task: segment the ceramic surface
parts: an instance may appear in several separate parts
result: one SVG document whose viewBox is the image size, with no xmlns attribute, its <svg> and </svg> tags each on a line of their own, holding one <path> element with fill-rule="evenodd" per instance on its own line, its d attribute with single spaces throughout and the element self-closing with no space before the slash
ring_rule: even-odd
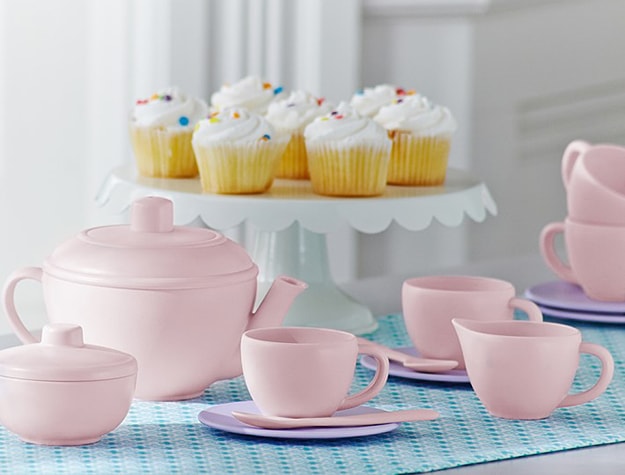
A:
<svg viewBox="0 0 625 475">
<path fill-rule="evenodd" d="M 582 223 L 567 217 L 564 222 L 557 222 L 551 223 L 544 227 L 540 236 L 540 251 L 545 262 L 552 271 L 563 280 L 580 285 L 587 296 L 595 300 L 610 302 L 625 302 L 625 279 L 623 278 L 625 266 L 625 226 L 611 226 Z M 555 239 L 558 234 L 563 234 L 569 264 L 565 263 L 555 251 Z"/>
<path fill-rule="evenodd" d="M 41 343 L 18 346 L 0 351 L 0 423 L 24 441 L 44 445 L 80 445 L 94 443 L 121 423 L 129 411 L 135 389 L 137 364 L 132 356 L 114 350 L 84 344 L 80 327 L 68 324 L 50 324 L 43 327 Z"/>
<path fill-rule="evenodd" d="M 198 418 L 201 423 L 209 427 L 233 433 L 263 437 L 289 439 L 333 439 L 366 436 L 380 434 L 392 431 L 399 427 L 400 423 L 393 423 L 363 426 L 345 427 L 304 428 L 292 429 L 266 429 L 250 426 L 239 421 L 232 416 L 232 411 L 238 411 L 260 413 L 253 401 L 242 401 L 213 406 L 200 412 Z M 336 415 L 346 415 L 369 414 L 382 411 L 381 410 L 364 406 L 339 411 Z"/>
<path fill-rule="evenodd" d="M 515 289 L 511 283 L 498 279 L 470 276 L 427 276 L 408 279 L 402 285 L 402 311 L 407 331 L 414 346 L 426 358 L 458 360 L 458 368 L 463 369 L 465 365 L 459 342 L 451 322 L 454 317 L 481 320 L 513 320 L 515 308 L 525 311 L 531 320 L 542 321 L 542 314 L 536 305 L 531 301 L 515 297 Z"/>
<path fill-rule="evenodd" d="M 449 371 L 438 373 L 428 373 L 416 371 L 405 368 L 402 364 L 391 361 L 389 365 L 389 375 L 409 379 L 437 382 L 456 383 L 470 383 L 465 369 L 454 369 Z M 360 358 L 360 363 L 365 367 L 369 369 L 375 370 L 376 366 L 376 360 L 365 355 Z M 412 356 L 421 356 L 419 352 L 413 347 L 400 347 L 394 349 L 405 353 Z"/>
<path fill-rule="evenodd" d="M 545 322 L 511 321 L 496 321 L 486 322 L 454 318 L 453 323 L 459 337 L 467 365 L 467 370 L 472 386 L 480 400 L 492 415 L 509 419 L 541 419 L 549 416 L 556 408 L 579 405 L 590 401 L 603 393 L 612 379 L 614 372 L 614 361 L 609 351 L 602 346 L 582 341 L 581 333 L 576 328 L 565 325 Z M 594 386 L 582 392 L 568 395 L 580 361 L 580 353 L 592 354 L 601 360 L 601 374 Z"/>
<path fill-rule="evenodd" d="M 625 159 L 625 148 L 620 146 L 606 144 L 594 145 L 581 141 L 574 141 L 566 148 L 562 160 L 562 177 L 566 189 L 567 199 L 568 216 L 574 220 L 589 224 L 600 224 L 620 226 L 625 226 Z"/>
<path fill-rule="evenodd" d="M 575 311 L 558 308 L 542 306 L 539 306 L 545 317 L 585 322 L 613 324 L 621 324 L 625 323 L 625 315 L 622 314 L 594 313 L 582 311 Z"/>
<path fill-rule="evenodd" d="M 540 306 L 591 314 L 625 314 L 625 302 L 607 302 L 590 299 L 583 291 L 579 285 L 561 280 L 540 283 L 525 290 L 525 296 Z"/>
<path fill-rule="evenodd" d="M 290 418 L 245 412 L 233 411 L 232 414 L 235 418 L 247 424 L 259 427 L 271 429 L 301 428 L 310 427 L 347 427 L 371 425 L 376 425 L 397 422 L 401 423 L 406 422 L 427 421 L 437 419 L 440 415 L 438 412 L 430 409 L 401 409 L 403 410 L 386 411 L 378 413 L 343 416 L 334 414 L 328 417 L 298 418 Z"/>
<path fill-rule="evenodd" d="M 241 372 L 239 343 L 242 333 L 251 328 L 280 325 L 292 301 L 307 285 L 299 280 L 282 276 L 277 278 L 257 311 L 252 313 L 255 302 L 258 270 L 242 247 L 211 230 L 173 225 L 173 208 L 170 200 L 148 196 L 133 203 L 130 225 L 110 226 L 89 229 L 59 246 L 44 263 L 42 268 L 35 267 L 20 269 L 9 276 L 4 289 L 4 308 L 12 327 L 22 342 L 31 343 L 37 341 L 24 326 L 16 310 L 14 300 L 15 287 L 23 279 L 33 279 L 42 283 L 46 309 L 51 322 L 69 322 L 81 325 L 87 342 L 120 350 L 135 356 L 139 366 L 136 397 L 149 400 L 178 400 L 199 396 L 213 381 L 239 376 Z"/>
<path fill-rule="evenodd" d="M 360 406 L 377 395 L 385 385 L 388 375 L 389 361 L 379 349 L 359 344 L 353 334 L 337 330 L 307 327 L 276 327 L 251 330 L 244 333 L 241 340 L 241 354 L 243 373 L 246 385 L 252 398 L 263 414 L 287 417 L 327 417 L 339 410 Z M 371 355 L 378 363 L 378 369 L 368 386 L 355 394 L 348 395 L 354 374 L 358 353 Z"/>
</svg>

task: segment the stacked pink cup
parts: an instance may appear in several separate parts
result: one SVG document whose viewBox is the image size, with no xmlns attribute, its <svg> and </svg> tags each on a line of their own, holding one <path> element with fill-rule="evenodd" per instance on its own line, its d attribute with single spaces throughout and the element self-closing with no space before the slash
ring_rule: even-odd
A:
<svg viewBox="0 0 625 475">
<path fill-rule="evenodd" d="M 589 298 L 601 301 L 625 301 L 625 148 L 617 145 L 594 145 L 581 141 L 573 141 L 565 150 L 562 161 L 562 174 L 567 196 L 568 215 L 564 221 L 551 223 L 544 227 L 540 237 L 540 249 L 545 262 L 563 280 L 578 284 Z M 554 247 L 555 238 L 561 232 L 564 236 L 568 265 L 557 254 Z"/>
</svg>

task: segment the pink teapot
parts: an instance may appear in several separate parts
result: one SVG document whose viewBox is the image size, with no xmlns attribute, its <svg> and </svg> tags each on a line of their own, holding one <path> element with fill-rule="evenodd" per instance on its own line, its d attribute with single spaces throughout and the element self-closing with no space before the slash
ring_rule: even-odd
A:
<svg viewBox="0 0 625 475">
<path fill-rule="evenodd" d="M 304 283 L 291 277 L 278 277 L 254 314 L 258 269 L 243 248 L 217 232 L 203 228 L 173 226 L 173 202 L 160 197 L 145 197 L 132 204 L 130 224 L 91 228 L 60 245 L 45 261 L 42 267 L 27 267 L 14 272 L 7 280 L 3 293 L 5 312 L 17 336 L 25 343 L 34 343 L 36 339 L 26 328 L 17 313 L 14 302 L 14 291 L 18 282 L 25 279 L 41 280 L 48 317 L 51 322 L 65 322 L 81 325 L 86 342 L 115 349 L 133 355 L 139 364 L 135 397 L 147 400 L 182 400 L 199 396 L 212 382 L 241 375 L 240 342 L 242 332 L 255 328 L 280 325 L 294 298 L 308 286 Z"/>
</svg>

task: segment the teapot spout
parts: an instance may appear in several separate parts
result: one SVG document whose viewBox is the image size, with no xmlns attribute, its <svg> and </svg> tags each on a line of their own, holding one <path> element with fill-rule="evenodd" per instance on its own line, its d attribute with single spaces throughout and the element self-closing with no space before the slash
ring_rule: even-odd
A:
<svg viewBox="0 0 625 475">
<path fill-rule="evenodd" d="M 265 297 L 256 311 L 250 319 L 247 330 L 273 326 L 280 326 L 296 296 L 308 287 L 306 283 L 297 279 L 286 276 L 278 276 L 274 281 Z"/>
</svg>

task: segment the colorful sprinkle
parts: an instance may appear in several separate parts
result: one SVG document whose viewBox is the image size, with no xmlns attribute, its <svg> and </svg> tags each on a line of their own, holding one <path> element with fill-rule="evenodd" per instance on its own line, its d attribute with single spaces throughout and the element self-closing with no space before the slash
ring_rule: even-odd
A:
<svg viewBox="0 0 625 475">
<path fill-rule="evenodd" d="M 179 124 L 182 126 L 187 126 L 189 123 L 189 118 L 185 116 L 181 116 L 178 120 Z"/>
<path fill-rule="evenodd" d="M 288 107 L 295 107 L 295 103 L 289 103 L 285 106 Z"/>
<path fill-rule="evenodd" d="M 209 119 L 209 123 L 219 123 L 220 121 L 221 120 L 217 117 L 212 117 Z"/>
<path fill-rule="evenodd" d="M 321 116 L 320 121 L 328 121 L 329 119 L 329 117 L 324 117 L 326 116 L 322 117 Z"/>
<path fill-rule="evenodd" d="M 259 140 L 267 142 L 265 141 L 267 141 L 271 139 L 271 138 L 269 134 L 264 134 Z"/>
<path fill-rule="evenodd" d="M 199 121 L 194 127 L 194 131 L 197 131 L 200 127 Z"/>
<path fill-rule="evenodd" d="M 155 93 L 149 98 L 152 100 L 157 100 L 159 97 L 159 95 Z"/>
<path fill-rule="evenodd" d="M 169 101 L 173 100 L 172 99 L 172 96 L 170 95 L 165 95 L 164 98 L 164 100 Z"/>
<path fill-rule="evenodd" d="M 263 84 L 263 89 L 271 89 L 272 87 L 271 83 L 266 82 L 264 83 Z"/>
<path fill-rule="evenodd" d="M 397 102 L 397 104 L 399 104 L 403 103 L 403 99 L 398 99 Z"/>
<path fill-rule="evenodd" d="M 415 95 L 416 93 L 417 92 L 413 89 L 409 89 L 411 90 L 406 91 L 406 95 Z"/>
<path fill-rule="evenodd" d="M 341 119 L 345 117 L 341 114 L 337 114 L 339 115 L 335 115 L 334 118 L 337 119 Z"/>
<path fill-rule="evenodd" d="M 364 95 L 364 91 L 363 89 L 359 89 L 357 90 L 356 90 L 355 94 L 358 95 Z"/>
<path fill-rule="evenodd" d="M 220 113 L 217 111 L 213 111 L 213 113 L 212 111 L 208 117 L 211 118 L 212 118 L 218 115 Z"/>
<path fill-rule="evenodd" d="M 137 105 L 143 105 L 148 103 L 150 101 L 147 99 L 138 99 L 136 102 Z"/>
<path fill-rule="evenodd" d="M 338 113 L 338 111 L 332 111 L 331 114 L 333 116 L 337 115 Z"/>
<path fill-rule="evenodd" d="M 277 95 L 281 93 L 282 91 L 283 93 L 283 87 L 281 86 L 279 86 L 273 90 L 274 95 Z"/>
<path fill-rule="evenodd" d="M 320 106 L 325 102 L 325 98 L 321 97 L 322 98 L 317 98 L 317 102 L 318 106 Z"/>
<path fill-rule="evenodd" d="M 402 88 L 397 88 L 396 90 L 396 94 L 399 95 L 405 95 L 406 93 L 404 89 Z"/>
<path fill-rule="evenodd" d="M 239 113 L 235 111 L 234 113 L 233 111 L 232 118 L 236 119 L 239 119 L 240 118 L 240 114 Z"/>
</svg>

